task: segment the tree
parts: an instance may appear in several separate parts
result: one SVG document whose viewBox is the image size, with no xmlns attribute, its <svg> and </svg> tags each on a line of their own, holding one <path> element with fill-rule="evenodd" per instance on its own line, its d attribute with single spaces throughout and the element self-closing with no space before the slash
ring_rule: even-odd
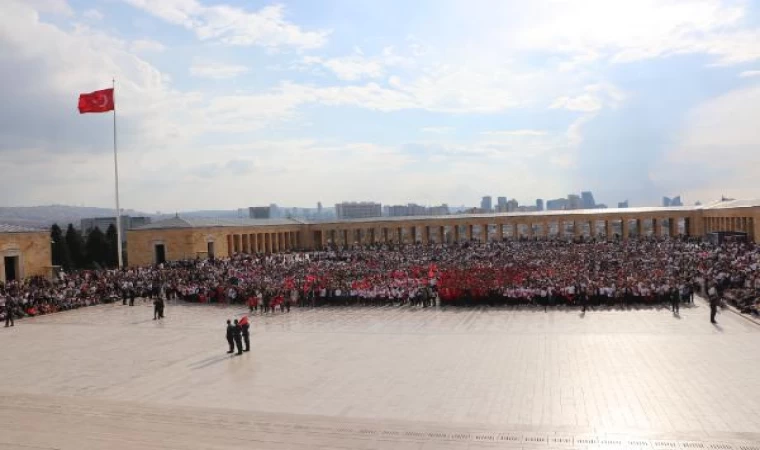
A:
<svg viewBox="0 0 760 450">
<path fill-rule="evenodd" d="M 118 265 L 117 255 L 118 251 L 118 238 L 117 231 L 115 225 L 111 224 L 108 228 L 106 232 L 105 238 L 107 249 L 107 253 L 106 264 L 110 267 L 117 267 Z"/>
<path fill-rule="evenodd" d="M 91 266 L 94 262 L 104 267 L 106 264 L 106 260 L 108 252 L 105 236 L 101 230 L 97 227 L 89 232 L 86 242 L 86 265 Z"/>
<path fill-rule="evenodd" d="M 73 266 L 65 238 L 61 229 L 56 223 L 51 228 L 51 238 L 52 256 L 53 264 L 60 266 L 65 270 L 70 270 Z"/>
<path fill-rule="evenodd" d="M 69 224 L 66 232 L 65 239 L 68 250 L 72 263 L 72 267 L 77 268 L 83 268 L 86 264 L 83 241 L 81 234 L 74 228 L 72 224 Z"/>
</svg>

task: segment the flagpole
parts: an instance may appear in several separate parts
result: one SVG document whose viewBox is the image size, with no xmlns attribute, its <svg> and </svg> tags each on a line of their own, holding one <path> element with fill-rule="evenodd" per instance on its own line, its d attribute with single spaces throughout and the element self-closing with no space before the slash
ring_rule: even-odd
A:
<svg viewBox="0 0 760 450">
<path fill-rule="evenodd" d="M 113 139 L 114 161 L 115 187 L 116 222 L 117 240 L 117 255 L 118 267 L 122 269 L 123 263 L 122 257 L 121 212 L 119 201 L 119 184 L 118 169 L 117 146 L 116 108 L 115 95 L 115 79 L 112 79 L 113 95 Z"/>
</svg>

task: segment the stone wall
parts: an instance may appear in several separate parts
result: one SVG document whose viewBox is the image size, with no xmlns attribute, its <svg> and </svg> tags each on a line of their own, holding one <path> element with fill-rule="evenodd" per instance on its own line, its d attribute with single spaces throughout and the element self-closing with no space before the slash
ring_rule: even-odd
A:
<svg viewBox="0 0 760 450">
<path fill-rule="evenodd" d="M 49 277 L 52 273 L 52 253 L 50 237 L 47 231 L 39 232 L 13 233 L 0 233 L 0 280 L 5 281 L 5 256 L 19 256 L 19 272 L 16 277 L 21 278 L 35 276 L 44 276 Z"/>
</svg>

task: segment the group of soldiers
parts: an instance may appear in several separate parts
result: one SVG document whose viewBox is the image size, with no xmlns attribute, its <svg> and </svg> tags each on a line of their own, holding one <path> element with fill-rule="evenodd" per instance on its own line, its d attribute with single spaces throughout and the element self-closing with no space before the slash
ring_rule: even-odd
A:
<svg viewBox="0 0 760 450">
<path fill-rule="evenodd" d="M 234 318 L 234 322 L 228 319 L 227 322 L 226 337 L 229 347 L 228 354 L 235 354 L 235 348 L 237 348 L 237 355 L 242 355 L 242 353 L 250 351 L 250 331 L 249 333 L 250 324 L 247 316 L 243 316 L 240 320 Z M 245 346 L 243 349 L 243 342 Z"/>
</svg>

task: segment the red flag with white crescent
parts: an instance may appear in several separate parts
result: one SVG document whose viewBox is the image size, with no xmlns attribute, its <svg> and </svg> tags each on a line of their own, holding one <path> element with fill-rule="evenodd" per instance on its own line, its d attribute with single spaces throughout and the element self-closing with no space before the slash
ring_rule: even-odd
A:
<svg viewBox="0 0 760 450">
<path fill-rule="evenodd" d="M 87 93 L 80 94 L 78 103 L 78 107 L 80 114 L 89 113 L 97 113 L 106 112 L 114 110 L 114 92 L 113 88 L 106 89 Z"/>
</svg>

